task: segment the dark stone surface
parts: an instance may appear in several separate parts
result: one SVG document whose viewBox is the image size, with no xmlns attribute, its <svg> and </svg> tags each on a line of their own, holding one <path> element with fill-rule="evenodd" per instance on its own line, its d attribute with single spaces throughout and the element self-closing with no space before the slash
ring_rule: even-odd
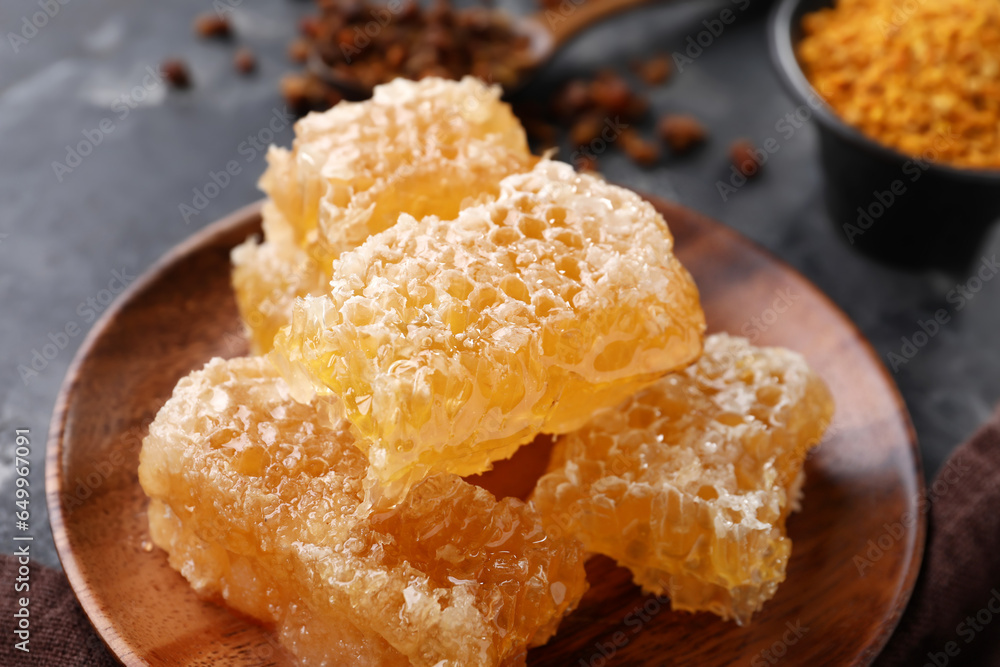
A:
<svg viewBox="0 0 1000 667">
<path fill-rule="evenodd" d="M 87 299 L 101 299 L 116 273 L 136 277 L 172 246 L 205 225 L 260 196 L 254 184 L 264 167 L 263 155 L 246 142 L 284 110 L 276 82 L 290 68 L 284 53 L 298 17 L 312 9 L 308 3 L 235 0 L 235 43 L 204 42 L 191 34 L 192 17 L 212 9 L 211 2 L 127 3 L 117 0 L 70 1 L 15 53 L 7 34 L 40 9 L 34 1 L 17 0 L 4 4 L 0 54 L 0 281 L 3 309 L 0 332 L 0 551 L 14 551 L 13 441 L 15 428 L 29 428 L 32 440 L 31 532 L 36 536 L 35 556 L 41 563 L 56 564 L 42 497 L 44 445 L 56 393 L 73 355 L 101 304 L 87 306 Z M 775 124 L 796 107 L 780 88 L 768 58 L 764 14 L 751 8 L 743 21 L 728 27 L 696 59 L 650 95 L 656 112 L 693 112 L 709 125 L 712 140 L 700 151 L 683 159 L 665 159 L 653 169 L 639 169 L 615 151 L 599 156 L 601 169 L 613 181 L 676 200 L 724 222 L 766 246 L 812 279 L 855 320 L 884 360 L 941 307 L 951 320 L 894 374 L 913 415 L 929 475 L 988 415 L 1000 392 L 1000 280 L 987 282 L 960 310 L 948 300 L 949 291 L 974 276 L 975 265 L 958 273 L 898 271 L 856 254 L 829 220 L 823 205 L 815 128 L 808 122 L 788 137 Z M 643 9 L 608 22 L 570 45 L 541 75 L 536 91 L 607 64 L 624 68 L 634 58 L 680 49 L 724 8 L 743 4 L 722 0 Z M 715 183 L 728 177 L 727 145 L 736 137 L 748 137 L 758 145 L 773 136 L 779 144 L 759 177 L 723 201 Z M 147 71 L 171 55 L 188 61 L 195 85 L 187 92 L 175 92 L 156 82 L 127 116 L 118 101 L 140 86 Z M 187 223 L 178 209 L 233 159 L 242 171 Z M 17 370 L 71 322 L 80 329 L 37 375 L 23 379 Z M 52 161 L 66 162 L 67 149 L 101 127 L 113 127 L 73 171 L 56 176 Z M 231 62 L 237 44 L 248 44 L 259 57 L 259 73 L 246 79 L 234 73 Z M 982 250 L 988 257 L 1000 250 L 1000 234 L 994 233 Z M 288 145 L 293 132 L 286 126 L 273 140 Z"/>
</svg>

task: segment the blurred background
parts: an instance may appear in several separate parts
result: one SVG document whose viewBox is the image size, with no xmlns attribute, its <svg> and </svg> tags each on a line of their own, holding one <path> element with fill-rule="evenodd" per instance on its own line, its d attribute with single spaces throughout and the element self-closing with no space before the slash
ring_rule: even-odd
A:
<svg viewBox="0 0 1000 667">
<path fill-rule="evenodd" d="M 31 429 L 34 480 L 42 480 L 44 443 L 55 398 L 71 359 L 95 320 L 131 282 L 174 245 L 215 220 L 261 197 L 255 183 L 264 169 L 266 144 L 290 145 L 295 115 L 338 98 L 302 74 L 309 45 L 298 40 L 316 34 L 316 4 L 289 0 L 178 0 L 168 3 L 133 3 L 116 0 L 5 1 L 0 18 L 0 293 L 4 310 L 0 323 L 0 438 L 10 443 L 15 429 Z M 677 202 L 735 228 L 805 274 L 857 323 L 897 382 L 913 417 L 928 478 L 932 478 L 950 451 L 987 418 L 1000 395 L 1000 280 L 973 280 L 1000 250 L 1000 231 L 990 229 L 975 252 L 946 268 L 899 269 L 857 252 L 826 208 L 815 117 L 783 89 L 768 51 L 768 0 L 660 1 L 602 20 L 557 53 L 510 98 L 528 125 L 536 150 L 557 147 L 557 158 L 600 170 L 611 181 Z M 596 118 L 623 117 L 627 138 L 608 144 L 594 141 L 594 116 L 566 108 L 583 90 L 622 110 Z M 737 140 L 774 148 L 746 184 L 734 185 L 733 149 Z M 705 133 L 688 151 L 664 125 L 664 116 L 693 118 Z M 58 565 L 43 515 L 34 514 L 38 562 Z M 519 17 L 545 10 L 535 3 L 498 1 L 494 6 Z M 13 447 L 0 446 L 0 488 L 11 481 Z M 10 508 L 0 507 L 0 545 L 12 551 Z M 919 336 L 942 308 L 949 317 L 929 335 Z M 557 13 L 574 5 L 568 0 L 547 8 Z"/>
</svg>

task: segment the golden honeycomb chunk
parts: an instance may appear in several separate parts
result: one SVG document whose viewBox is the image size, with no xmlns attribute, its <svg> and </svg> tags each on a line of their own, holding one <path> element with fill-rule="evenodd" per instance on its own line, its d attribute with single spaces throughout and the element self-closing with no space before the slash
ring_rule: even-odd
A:
<svg viewBox="0 0 1000 667">
<path fill-rule="evenodd" d="M 744 339 L 718 334 L 706 338 L 704 355 L 690 368 L 671 374 L 614 408 L 599 411 L 586 426 L 557 440 L 548 473 L 540 479 L 532 498 L 552 530 L 578 537 L 589 551 L 608 555 L 631 570 L 635 581 L 647 592 L 669 595 L 674 609 L 711 612 L 743 624 L 773 595 L 784 576 L 792 545 L 785 533 L 785 519 L 797 502 L 807 451 L 819 443 L 832 417 L 833 405 L 829 391 L 798 354 L 779 348 L 754 348 Z"/>
<path fill-rule="evenodd" d="M 471 77 L 459 81 L 428 78 L 418 82 L 399 80 L 375 88 L 373 98 L 364 102 L 339 104 L 325 113 L 310 114 L 296 123 L 292 150 L 271 147 L 261 185 L 273 205 L 264 209 L 265 242 L 249 241 L 234 251 L 234 284 L 242 317 L 250 332 L 254 352 L 270 351 L 275 332 L 287 323 L 294 297 L 315 293 L 330 280 L 331 260 L 393 224 L 403 212 L 419 218 L 431 213 L 447 219 L 456 216 L 463 203 L 495 197 L 502 177 L 529 170 L 536 160 L 530 153 L 523 129 L 507 104 L 500 102 L 500 90 Z"/>
<path fill-rule="evenodd" d="M 413 665 L 423 667 L 523 664 L 527 649 L 550 638 L 563 616 L 576 606 L 586 588 L 582 549 L 575 540 L 548 535 L 533 507 L 515 499 L 496 500 L 490 493 L 449 474 L 424 479 L 396 508 L 375 514 L 361 510 L 367 463 L 346 422 L 326 424 L 313 406 L 292 401 L 286 384 L 264 357 L 210 361 L 204 368 L 182 379 L 152 424 L 140 455 L 139 479 L 150 500 L 149 517 L 152 540 L 169 553 L 169 561 L 201 595 L 219 597 L 233 608 L 275 628 L 281 641 L 303 665 Z"/>
<path fill-rule="evenodd" d="M 454 220 L 402 216 L 397 224 L 337 259 L 328 294 L 296 301 L 291 325 L 277 334 L 273 356 L 299 400 L 310 400 L 314 392 L 331 396 L 364 437 L 357 443 L 367 452 L 378 491 L 389 500 L 402 497 L 413 483 L 436 471 L 467 475 L 488 470 L 492 461 L 507 458 L 539 432 L 560 433 L 580 427 L 598 407 L 612 406 L 665 373 L 690 363 L 700 354 L 705 321 L 694 282 L 673 254 L 673 239 L 664 220 L 650 204 L 633 192 L 575 172 L 567 164 L 543 160 L 530 172 L 505 178 L 494 201 L 464 208 Z"/>
<path fill-rule="evenodd" d="M 323 292 L 329 280 L 328 271 L 321 270 L 322 264 L 309 255 L 307 250 L 293 242 L 289 225 L 272 202 L 265 202 L 262 212 L 265 241 L 261 243 L 251 239 L 236 247 L 232 253 L 233 267 L 232 280 L 242 321 L 250 334 L 251 348 L 257 352 L 268 352 L 278 330 L 289 322 L 294 297 Z"/>
</svg>

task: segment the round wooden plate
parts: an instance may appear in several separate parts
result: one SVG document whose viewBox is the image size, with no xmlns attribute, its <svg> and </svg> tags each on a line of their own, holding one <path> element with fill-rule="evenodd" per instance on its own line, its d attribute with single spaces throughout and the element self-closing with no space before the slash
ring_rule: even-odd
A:
<svg viewBox="0 0 1000 667">
<path fill-rule="evenodd" d="M 799 274 L 726 227 L 667 202 L 656 202 L 677 238 L 677 252 L 699 283 L 710 331 L 723 330 L 801 351 L 830 385 L 838 406 L 830 435 L 808 461 L 803 509 L 787 523 L 794 547 L 786 582 L 746 628 L 707 614 L 673 613 L 665 601 L 640 594 L 625 571 L 601 556 L 587 562 L 591 590 L 548 645 L 531 651 L 528 664 L 582 667 L 653 665 L 809 664 L 868 665 L 884 645 L 908 599 L 920 565 L 926 527 L 919 502 L 924 489 L 914 435 L 903 402 L 872 349 L 844 314 Z M 197 598 L 182 577 L 168 566 L 165 554 L 148 542 L 144 497 L 137 480 L 138 453 L 145 430 L 179 378 L 216 356 L 231 357 L 247 353 L 229 281 L 229 249 L 260 229 L 258 203 L 206 229 L 172 251 L 122 296 L 90 333 L 68 374 L 53 416 L 47 463 L 47 495 L 53 533 L 64 569 L 86 613 L 113 653 L 127 665 L 283 665 L 291 662 L 266 630 L 224 608 Z M 525 495 L 532 481 L 524 472 L 543 463 L 523 459 L 489 474 L 483 484 L 511 495 Z"/>
</svg>

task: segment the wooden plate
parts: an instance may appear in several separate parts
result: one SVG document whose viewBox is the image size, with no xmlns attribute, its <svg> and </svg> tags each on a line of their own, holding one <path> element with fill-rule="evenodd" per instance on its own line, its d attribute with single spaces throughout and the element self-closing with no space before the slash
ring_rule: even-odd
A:
<svg viewBox="0 0 1000 667">
<path fill-rule="evenodd" d="M 552 642 L 530 653 L 529 665 L 584 666 L 777 664 L 868 664 L 884 645 L 909 597 L 919 567 L 925 535 L 924 517 L 918 504 L 924 490 L 914 435 L 903 402 L 871 348 L 844 314 L 800 275 L 733 231 L 676 205 L 657 202 L 677 238 L 677 252 L 698 281 L 710 329 L 742 333 L 760 344 L 778 344 L 801 351 L 828 382 L 838 404 L 831 435 L 809 460 L 803 510 L 787 524 L 794 546 L 786 583 L 748 627 L 741 628 L 708 614 L 673 613 L 661 600 L 640 594 L 626 572 L 600 556 L 587 565 L 592 588 Z M 137 481 L 138 450 L 146 428 L 179 379 L 214 356 L 231 357 L 247 353 L 229 283 L 229 249 L 259 229 L 259 205 L 253 205 L 206 229 L 172 251 L 123 295 L 90 333 L 68 374 L 53 416 L 47 463 L 47 493 L 53 533 L 64 569 L 86 613 L 113 653 L 125 664 L 243 665 L 290 664 L 267 631 L 219 606 L 198 599 L 181 576 L 169 567 L 164 553 L 149 544 L 145 515 L 146 500 Z M 507 479 L 501 468 L 493 478 L 494 485 Z"/>
</svg>

